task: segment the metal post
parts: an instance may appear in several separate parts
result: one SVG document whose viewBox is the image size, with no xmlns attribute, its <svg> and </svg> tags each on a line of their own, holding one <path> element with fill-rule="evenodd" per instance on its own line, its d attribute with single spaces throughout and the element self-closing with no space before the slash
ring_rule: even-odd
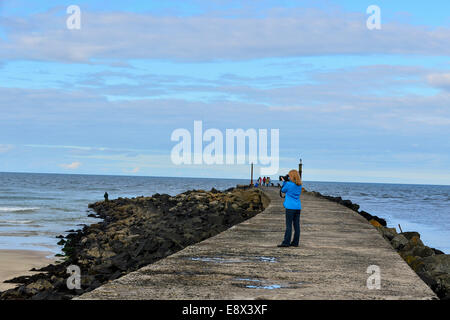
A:
<svg viewBox="0 0 450 320">
<path fill-rule="evenodd" d="M 299 173 L 301 179 L 302 177 L 302 159 L 300 159 L 299 166 Z"/>
<path fill-rule="evenodd" d="M 250 186 L 253 186 L 253 163 L 251 163 L 251 182 Z"/>
</svg>

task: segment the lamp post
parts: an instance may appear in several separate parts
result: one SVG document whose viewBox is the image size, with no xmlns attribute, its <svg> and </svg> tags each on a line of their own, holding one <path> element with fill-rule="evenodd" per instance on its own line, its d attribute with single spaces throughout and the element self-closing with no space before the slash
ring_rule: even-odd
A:
<svg viewBox="0 0 450 320">
<path fill-rule="evenodd" d="M 253 183 L 253 163 L 251 163 L 251 181 L 250 186 L 251 186 L 255 185 Z"/>
<path fill-rule="evenodd" d="M 301 179 L 302 177 L 302 160 L 300 157 L 299 168 L 299 173 Z"/>
</svg>

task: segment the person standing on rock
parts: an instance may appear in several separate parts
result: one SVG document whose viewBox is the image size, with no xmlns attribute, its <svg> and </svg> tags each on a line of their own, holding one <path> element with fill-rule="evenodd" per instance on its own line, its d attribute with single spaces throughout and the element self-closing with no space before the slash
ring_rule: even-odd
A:
<svg viewBox="0 0 450 320">
<path fill-rule="evenodd" d="M 286 210 L 286 229 L 284 239 L 282 243 L 277 247 L 287 247 L 291 246 L 298 247 L 300 238 L 300 222 L 301 204 L 300 197 L 302 190 L 302 182 L 298 170 L 292 170 L 288 172 L 289 177 L 289 181 L 285 181 L 283 177 L 280 178 L 283 182 L 281 192 L 285 194 L 285 199 L 283 204 Z M 294 236 L 291 242 L 292 230 L 292 225 L 294 228 Z"/>
<path fill-rule="evenodd" d="M 105 192 L 104 196 L 105 202 L 108 202 L 109 200 L 109 196 L 107 192 Z"/>
<path fill-rule="evenodd" d="M 263 177 L 263 184 L 265 187 L 266 181 L 266 177 Z"/>
</svg>

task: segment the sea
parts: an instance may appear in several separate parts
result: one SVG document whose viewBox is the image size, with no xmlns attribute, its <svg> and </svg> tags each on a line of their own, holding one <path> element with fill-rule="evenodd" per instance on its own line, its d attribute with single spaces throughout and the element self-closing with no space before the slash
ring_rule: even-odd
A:
<svg viewBox="0 0 450 320">
<path fill-rule="evenodd" d="M 88 217 L 89 211 L 88 204 L 103 200 L 104 193 L 108 192 L 110 200 L 120 197 L 150 196 L 156 193 L 175 195 L 188 190 L 197 189 L 209 190 L 213 188 L 223 190 L 241 184 L 248 184 L 249 180 L 229 179 L 125 176 L 83 175 L 22 173 L 0 173 L 0 249 L 27 250 L 37 250 L 61 253 L 61 246 L 57 245 L 57 236 L 99 221 L 98 219 Z M 418 231 L 425 244 L 450 254 L 450 186 L 369 183 L 327 182 L 304 181 L 304 187 L 310 191 L 317 191 L 325 195 L 340 196 L 360 205 L 360 209 L 386 219 L 389 226 L 399 229 L 398 224 L 405 231 Z"/>
</svg>

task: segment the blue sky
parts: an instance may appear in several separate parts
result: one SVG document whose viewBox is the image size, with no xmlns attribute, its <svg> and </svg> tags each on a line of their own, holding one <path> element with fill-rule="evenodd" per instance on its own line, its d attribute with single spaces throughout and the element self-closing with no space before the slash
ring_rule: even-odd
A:
<svg viewBox="0 0 450 320">
<path fill-rule="evenodd" d="M 413 2 L 401 1 L 137 1 L 20 1 L 0 1 L 0 171 L 245 178 L 250 170 L 246 165 L 173 165 L 170 160 L 170 152 L 175 143 L 169 139 L 176 128 L 193 129 L 193 120 L 202 120 L 205 128 L 229 129 L 280 129 L 280 174 L 297 165 L 300 156 L 305 164 L 304 180 L 443 184 L 450 184 L 450 24 L 450 4 L 446 1 Z M 66 8 L 73 3 L 81 8 L 81 30 L 66 29 Z M 368 30 L 366 8 L 374 4 L 381 8 L 382 30 Z"/>
</svg>

